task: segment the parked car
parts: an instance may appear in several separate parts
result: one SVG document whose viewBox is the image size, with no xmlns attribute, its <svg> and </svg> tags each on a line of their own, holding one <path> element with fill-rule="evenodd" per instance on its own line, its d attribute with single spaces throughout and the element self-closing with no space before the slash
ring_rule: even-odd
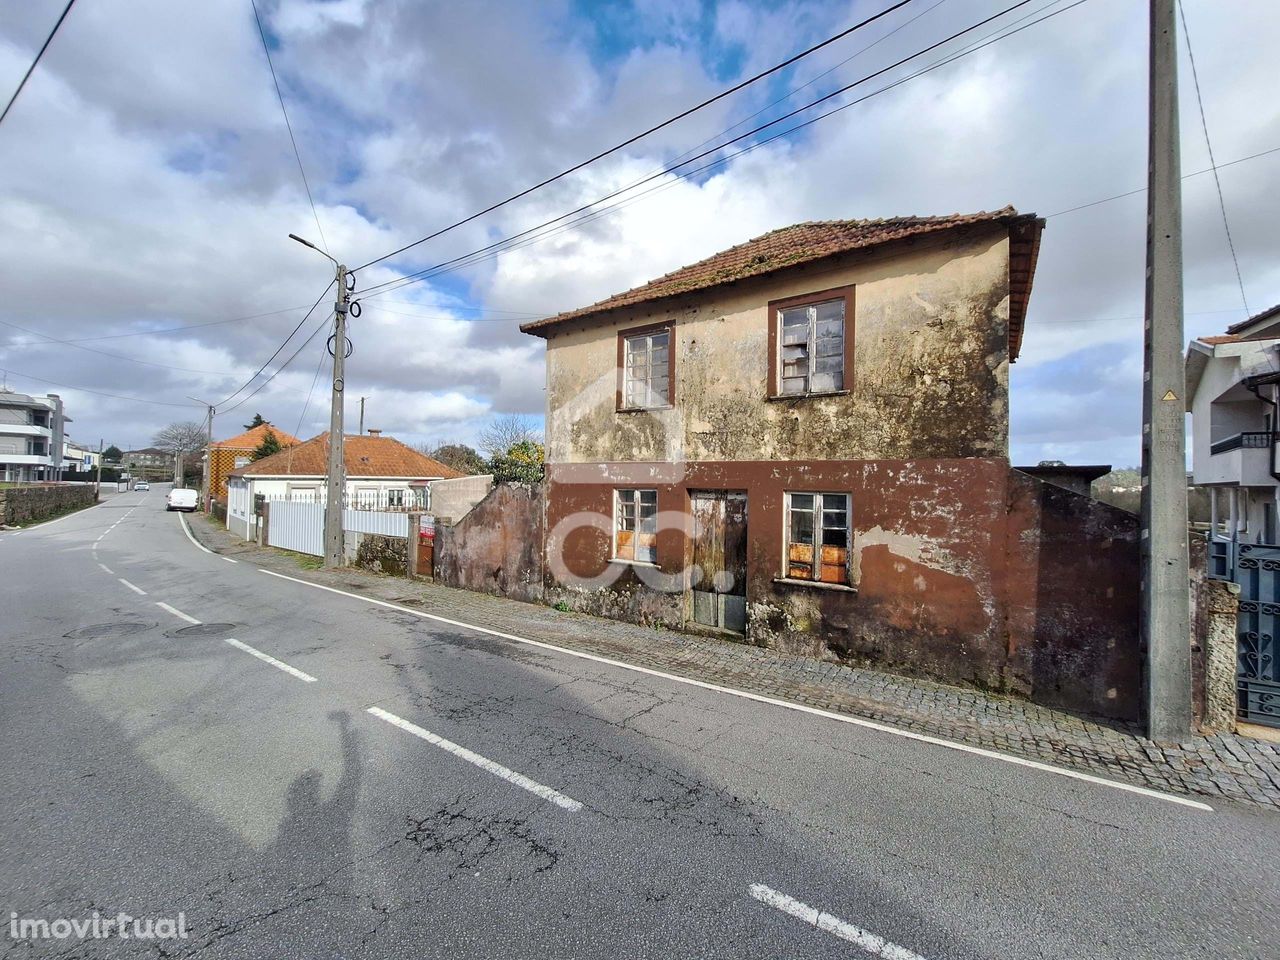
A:
<svg viewBox="0 0 1280 960">
<path fill-rule="evenodd" d="M 172 511 L 176 510 L 193 512 L 197 509 L 199 494 L 195 489 L 173 489 L 168 494 L 166 500 L 166 511 Z"/>
<path fill-rule="evenodd" d="M 134 488 L 137 491 L 149 491 L 149 483 L 146 481 L 136 481 Z"/>
</svg>

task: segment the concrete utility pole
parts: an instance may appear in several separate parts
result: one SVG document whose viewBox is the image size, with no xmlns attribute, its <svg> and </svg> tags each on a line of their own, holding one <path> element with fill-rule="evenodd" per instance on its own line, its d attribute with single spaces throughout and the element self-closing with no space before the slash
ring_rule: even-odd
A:
<svg viewBox="0 0 1280 960">
<path fill-rule="evenodd" d="M 1145 709 L 1148 737 L 1158 741 L 1175 741 L 1189 735 L 1191 724 L 1188 537 L 1186 482 L 1181 206 L 1175 7 L 1176 0 L 1150 0 L 1150 86 L 1148 212 L 1142 456 L 1142 637 L 1145 650 Z"/>
<path fill-rule="evenodd" d="M 365 402 L 368 397 L 361 396 L 360 402 L 359 434 L 364 435 L 364 424 Z"/>
<path fill-rule="evenodd" d="M 331 261 L 336 269 L 337 296 L 334 308 L 335 318 L 334 333 L 329 342 L 329 351 L 333 359 L 333 367 L 325 510 L 324 515 L 324 562 L 326 567 L 341 567 L 344 562 L 342 519 L 345 489 L 344 431 L 344 366 L 347 349 L 346 323 L 350 291 L 347 267 L 310 242 L 294 234 L 289 234 L 290 238 L 314 250 Z"/>
<path fill-rule="evenodd" d="M 335 305 L 335 331 L 331 352 L 333 356 L 333 372 L 324 539 L 326 567 L 341 567 L 344 561 L 344 551 L 342 521 L 345 489 L 344 436 L 344 365 L 346 350 L 346 321 L 348 305 L 347 267 L 338 263 L 336 272 L 337 286 L 337 299 Z"/>
<path fill-rule="evenodd" d="M 206 429 L 206 444 L 204 464 L 202 479 L 202 499 L 204 503 L 204 511 L 207 513 L 211 511 L 212 494 L 211 486 L 212 426 L 215 409 L 214 405 L 193 397 L 187 397 L 207 407 Z"/>
<path fill-rule="evenodd" d="M 95 485 L 95 501 L 100 498 L 100 494 L 102 467 L 104 444 L 104 439 L 100 438 L 99 454 L 98 458 Z"/>
</svg>

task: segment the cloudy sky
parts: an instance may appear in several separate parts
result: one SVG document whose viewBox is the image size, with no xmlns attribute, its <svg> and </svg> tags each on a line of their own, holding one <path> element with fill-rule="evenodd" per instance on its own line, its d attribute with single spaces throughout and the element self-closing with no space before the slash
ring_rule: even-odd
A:
<svg viewBox="0 0 1280 960">
<path fill-rule="evenodd" d="M 187 397 L 223 401 L 268 360 L 332 276 L 326 260 L 286 239 L 298 232 L 356 266 L 547 177 L 890 5 L 890 1 L 757 3 L 678 0 L 430 3 L 413 0 L 259 0 L 266 32 L 317 210 L 309 206 L 248 0 L 81 0 L 69 16 L 0 131 L 0 367 L 10 388 L 64 396 L 78 441 L 141 447 L 166 422 L 203 416 Z M 519 334 L 518 322 L 592 301 L 776 227 L 807 219 L 857 218 L 1015 207 L 1048 216 L 1023 355 L 1012 370 L 1013 459 L 1133 464 L 1138 458 L 1145 195 L 1064 211 L 1141 187 L 1145 179 L 1146 0 L 1088 0 L 1076 8 L 692 178 L 651 181 L 657 190 L 505 253 L 365 300 L 348 369 L 349 424 L 359 396 L 368 396 L 367 422 L 410 441 L 469 440 L 495 412 L 542 413 L 542 342 Z M 550 187 L 359 274 L 361 288 L 456 258 L 610 193 L 664 167 L 713 137 L 713 145 L 909 55 L 1008 6 L 1013 0 L 913 0 L 904 8 L 795 65 Z M 1280 108 L 1273 75 L 1280 7 L 1274 0 L 1184 0 L 1214 152 L 1219 165 L 1280 147 Z M 1187 335 L 1212 333 L 1246 316 L 1211 174 L 1185 180 Z M 1222 168 L 1221 184 L 1250 310 L 1280 302 L 1280 236 L 1274 228 L 1280 169 L 1280 151 Z M 327 378 L 316 376 L 325 341 L 319 335 L 251 398 L 264 376 L 223 404 L 214 434 L 230 436 L 256 412 L 304 437 L 327 426 Z M 0 27 L 0 99 L 6 101 L 63 7 L 62 0 L 8 3 Z M 1029 14 L 1065 9 L 1071 0 L 1038 0 L 847 95 L 868 93 Z M 1185 46 L 1182 50 L 1184 174 L 1209 167 Z M 323 317 L 316 313 L 268 368 L 290 358 Z"/>
</svg>

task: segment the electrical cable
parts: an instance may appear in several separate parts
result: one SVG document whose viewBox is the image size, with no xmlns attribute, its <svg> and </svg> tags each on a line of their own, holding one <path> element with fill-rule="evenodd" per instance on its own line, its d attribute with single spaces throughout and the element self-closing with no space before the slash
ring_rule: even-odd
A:
<svg viewBox="0 0 1280 960">
<path fill-rule="evenodd" d="M 654 180 L 694 161 L 718 152 L 725 146 L 749 136 L 913 59 L 996 19 L 1030 1 L 1022 1 L 939 42 L 764 125 L 687 160 L 674 164 L 651 176 L 535 226 L 471 252 L 413 273 L 374 285 L 357 292 L 357 296 L 371 297 L 478 262 L 477 255 L 511 248 L 512 243 L 630 191 L 637 185 Z M 865 95 L 727 155 L 715 159 L 697 168 L 676 174 L 674 179 L 603 211 L 596 211 L 570 225 L 577 226 L 618 207 L 713 167 L 718 166 L 883 93 L 909 81 L 1083 4 L 1087 0 L 1077 0 L 1072 4 L 1004 33 L 997 31 L 980 41 Z M 1035 13 L 1046 9 L 1060 0 L 1054 0 Z M 547 233 L 541 239 L 555 234 Z"/>
<path fill-rule="evenodd" d="M 221 407 L 249 386 L 283 350 L 288 343 L 309 318 L 336 282 L 336 280 L 330 280 L 318 298 L 290 333 L 268 359 L 247 381 L 219 403 L 215 404 L 215 408 Z"/>
<path fill-rule="evenodd" d="M 306 193 L 319 233 L 322 247 L 328 252 L 327 244 L 297 144 L 274 66 L 265 32 L 255 0 L 250 0 L 262 45 L 267 60 L 274 86 Z"/>
<path fill-rule="evenodd" d="M 3 122 L 39 62 L 73 6 L 75 0 L 69 1 L 31 63 L 11 97 L 0 115 L 0 124 Z"/>
<path fill-rule="evenodd" d="M 45 384 L 105 397 L 122 400 L 164 406 L 194 408 L 197 404 L 153 400 L 142 398 L 115 394 L 67 384 L 23 373 L 6 368 L 6 373 Z"/>
<path fill-rule="evenodd" d="M 1221 184 L 1210 138 L 1195 58 L 1191 44 L 1184 6 L 1182 0 L 1178 0 L 1178 8 L 1186 41 L 1188 54 L 1203 133 L 1216 188 L 1218 200 L 1227 240 L 1246 317 L 1252 315 L 1247 299 L 1238 258 L 1230 228 Z"/>
<path fill-rule="evenodd" d="M 900 0 L 888 8 L 767 69 L 668 119 L 550 177 L 465 218 L 355 268 L 360 270 L 386 260 L 418 245 L 459 227 L 561 179 L 650 135 L 784 68 L 903 7 L 913 0 Z"/>
<path fill-rule="evenodd" d="M 292 362 L 321 331 L 326 327 L 333 316 L 332 312 L 325 319 L 302 343 L 297 350 L 251 392 L 229 407 L 218 410 L 219 415 L 231 412 L 241 406 L 262 390 L 269 383 L 292 363 Z"/>
<path fill-rule="evenodd" d="M 170 370 L 225 377 L 233 375 L 226 371 L 212 371 L 181 367 L 108 352 L 85 346 L 76 342 L 58 339 L 5 320 L 0 320 L 0 325 L 10 327 L 31 335 L 43 338 L 48 343 L 31 342 L 9 343 L 5 345 L 8 349 L 46 346 L 50 344 L 56 344 L 70 346 L 81 350 L 116 359 Z"/>
</svg>

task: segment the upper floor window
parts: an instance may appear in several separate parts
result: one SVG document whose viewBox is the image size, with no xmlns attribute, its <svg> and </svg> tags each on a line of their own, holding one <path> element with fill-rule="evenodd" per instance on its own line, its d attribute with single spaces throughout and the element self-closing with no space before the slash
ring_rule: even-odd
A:
<svg viewBox="0 0 1280 960">
<path fill-rule="evenodd" d="M 645 409 L 670 405 L 673 361 L 670 327 L 663 327 L 620 333 L 619 364 L 621 372 L 618 405 L 620 409 Z"/>
<path fill-rule="evenodd" d="M 840 493 L 786 493 L 786 577 L 847 585 L 849 581 L 848 555 L 850 538 L 849 495 Z"/>
<path fill-rule="evenodd" d="M 841 392 L 849 388 L 852 353 L 848 324 L 852 316 L 853 287 L 770 303 L 772 328 L 770 337 L 771 371 L 775 396 L 797 396 Z"/>
</svg>

